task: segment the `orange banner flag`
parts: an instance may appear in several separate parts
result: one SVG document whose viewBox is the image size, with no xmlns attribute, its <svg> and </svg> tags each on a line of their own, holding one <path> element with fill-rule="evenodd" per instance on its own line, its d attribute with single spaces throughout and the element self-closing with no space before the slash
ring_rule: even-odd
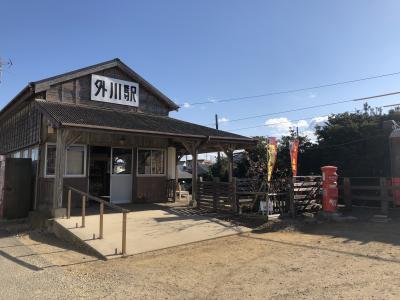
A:
<svg viewBox="0 0 400 300">
<path fill-rule="evenodd" d="M 297 176 L 298 158 L 299 144 L 299 140 L 296 139 L 296 140 L 291 141 L 289 146 L 290 150 L 291 164 L 292 172 L 293 176 Z"/>
</svg>

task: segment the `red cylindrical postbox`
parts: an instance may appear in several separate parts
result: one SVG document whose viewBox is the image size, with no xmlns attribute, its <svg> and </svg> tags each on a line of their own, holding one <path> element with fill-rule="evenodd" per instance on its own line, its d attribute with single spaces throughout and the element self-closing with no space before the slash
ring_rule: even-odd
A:
<svg viewBox="0 0 400 300">
<path fill-rule="evenodd" d="M 337 210 L 338 197 L 337 180 L 337 167 L 333 166 L 325 166 L 321 168 L 322 172 L 323 180 L 322 186 L 323 190 L 323 203 L 322 207 L 324 212 L 336 212 Z"/>
</svg>

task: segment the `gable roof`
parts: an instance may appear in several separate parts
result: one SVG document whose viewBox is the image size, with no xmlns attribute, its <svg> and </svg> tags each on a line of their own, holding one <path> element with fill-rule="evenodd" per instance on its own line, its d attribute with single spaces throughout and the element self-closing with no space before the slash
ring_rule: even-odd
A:
<svg viewBox="0 0 400 300">
<path fill-rule="evenodd" d="M 111 68 L 117 67 L 130 76 L 134 78 L 140 84 L 146 88 L 164 102 L 171 110 L 175 110 L 179 109 L 179 105 L 178 105 L 142 77 L 125 64 L 118 58 L 72 71 L 30 83 L 24 88 L 7 104 L 0 110 L 0 117 L 14 104 L 20 100 L 22 102 L 37 93 L 43 92 L 55 84 L 67 81 Z"/>
<path fill-rule="evenodd" d="M 132 77 L 151 92 L 160 98 L 167 106 L 173 110 L 177 110 L 179 107 L 176 103 L 169 98 L 151 84 L 125 64 L 118 58 L 97 64 L 62 74 L 44 79 L 32 83 L 35 85 L 35 92 L 38 93 L 48 89 L 52 85 L 62 82 L 67 81 L 84 76 L 97 72 L 115 67 L 117 67 L 127 74 Z"/>
<path fill-rule="evenodd" d="M 239 143 L 240 144 L 253 144 L 254 140 L 250 138 L 232 133 L 219 130 L 176 119 L 166 116 L 153 115 L 139 112 L 131 112 L 119 110 L 55 102 L 49 102 L 42 100 L 35 100 L 35 103 L 41 112 L 51 120 L 56 127 L 66 127 L 80 129 L 85 129 L 111 131 L 123 133 L 145 134 L 169 137 L 175 137 L 205 139 L 213 141 Z"/>
</svg>

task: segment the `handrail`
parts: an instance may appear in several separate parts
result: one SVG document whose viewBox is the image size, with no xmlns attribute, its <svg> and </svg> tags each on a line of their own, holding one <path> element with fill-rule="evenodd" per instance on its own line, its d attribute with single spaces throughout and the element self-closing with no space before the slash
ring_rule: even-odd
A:
<svg viewBox="0 0 400 300">
<path fill-rule="evenodd" d="M 68 190 L 71 190 L 83 196 L 86 196 L 87 198 L 103 204 L 113 209 L 123 212 L 129 213 L 130 211 L 126 209 L 111 203 L 100 198 L 89 194 L 85 192 L 79 190 L 70 186 L 66 186 L 64 187 Z"/>
<path fill-rule="evenodd" d="M 81 228 L 85 228 L 86 206 L 86 201 L 90 199 L 95 201 L 100 204 L 100 212 L 99 217 L 100 215 L 99 230 L 99 239 L 103 239 L 103 229 L 104 221 L 103 223 L 104 205 L 109 207 L 122 213 L 123 214 L 122 223 L 122 255 L 126 257 L 126 241 L 127 229 L 126 231 L 127 225 L 127 215 L 130 211 L 114 204 L 108 202 L 98 197 L 91 195 L 88 193 L 79 190 L 70 186 L 64 186 L 64 188 L 68 190 L 67 209 L 67 218 L 70 219 L 71 205 L 72 191 L 82 196 L 82 223 Z M 115 249 L 115 254 L 117 254 L 117 249 Z M 95 234 L 93 234 L 93 239 L 95 238 Z"/>
</svg>

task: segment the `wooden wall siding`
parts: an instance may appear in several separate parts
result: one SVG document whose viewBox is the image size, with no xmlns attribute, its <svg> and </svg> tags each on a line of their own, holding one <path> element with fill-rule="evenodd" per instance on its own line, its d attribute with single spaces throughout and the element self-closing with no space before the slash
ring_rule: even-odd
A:
<svg viewBox="0 0 400 300">
<path fill-rule="evenodd" d="M 41 177 L 38 182 L 38 200 L 37 204 L 38 206 L 38 210 L 43 211 L 50 211 L 53 206 L 53 190 L 54 178 L 45 178 Z M 86 192 L 88 183 L 88 178 L 70 178 L 64 177 L 64 185 L 71 186 L 82 191 Z M 72 207 L 81 207 L 82 200 L 80 196 L 75 193 L 72 193 Z M 66 207 L 67 195 L 67 191 L 68 190 L 64 189 L 63 194 L 63 207 Z"/>
<path fill-rule="evenodd" d="M 0 127 L 0 153 L 4 154 L 30 146 L 39 142 L 40 138 L 40 121 L 41 119 L 39 111 L 30 103 L 23 107 L 18 111 L 15 112 L 1 122 Z"/>
<path fill-rule="evenodd" d="M 151 177 L 144 177 L 138 176 L 140 177 L 136 177 L 136 196 L 133 200 L 134 203 L 148 203 L 167 202 L 167 176 Z"/>
<path fill-rule="evenodd" d="M 91 74 L 77 79 L 54 85 L 46 91 L 46 99 L 49 101 L 63 102 L 68 103 L 83 104 L 98 107 L 117 108 L 132 111 L 137 111 L 137 108 L 133 107 L 107 103 L 96 101 L 92 101 L 90 96 L 91 90 Z M 160 100 L 155 96 L 147 91 L 141 84 L 139 98 L 140 98 L 139 107 L 139 111 L 160 115 L 168 115 L 169 110 L 162 100 Z M 122 80 L 135 81 L 135 79 L 133 79 L 116 67 L 95 73 L 99 75 L 110 77 Z"/>
<path fill-rule="evenodd" d="M 37 209 L 40 211 L 50 211 L 53 205 L 53 184 L 54 180 L 52 179 L 45 178 L 41 177 L 38 181 L 37 203 Z"/>
<path fill-rule="evenodd" d="M 102 134 L 90 133 L 88 137 L 84 137 L 76 143 L 84 143 L 89 144 L 95 146 L 120 147 L 128 147 L 137 148 L 135 147 L 144 148 L 166 148 L 168 145 L 168 138 L 163 138 L 147 136 L 139 136 L 118 134 L 114 134 L 104 133 Z M 122 146 L 120 142 L 121 138 L 125 138 L 125 142 Z"/>
</svg>

